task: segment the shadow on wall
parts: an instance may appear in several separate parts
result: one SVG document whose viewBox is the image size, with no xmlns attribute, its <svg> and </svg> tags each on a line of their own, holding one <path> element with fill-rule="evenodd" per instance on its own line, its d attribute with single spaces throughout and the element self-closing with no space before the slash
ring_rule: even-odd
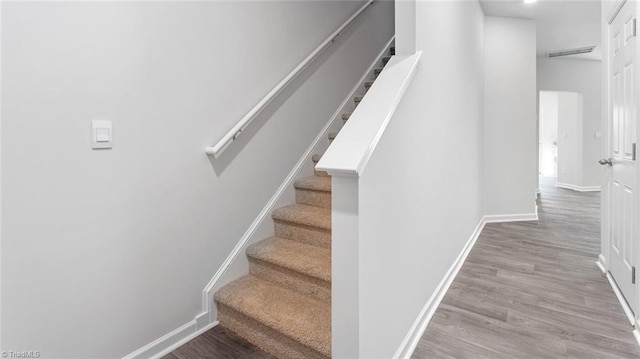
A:
<svg viewBox="0 0 640 359">
<path fill-rule="evenodd" d="M 209 154 L 209 160 L 213 169 L 219 177 L 241 152 L 272 116 L 274 116 L 278 111 L 307 81 L 317 70 L 323 66 L 344 43 L 346 40 L 352 36 L 357 28 L 361 26 L 360 22 L 351 25 L 338 37 L 337 41 L 329 45 L 327 49 L 321 53 L 296 77 L 278 94 L 274 98 L 255 118 L 251 123 L 224 152 L 218 159 Z M 305 118 L 305 112 L 295 114 L 302 122 Z M 269 153 L 263 153 L 264 158 L 261 160 L 270 161 Z M 217 134 L 215 141 L 219 141 L 224 134 Z M 240 121 L 241 117 L 236 120 Z"/>
</svg>

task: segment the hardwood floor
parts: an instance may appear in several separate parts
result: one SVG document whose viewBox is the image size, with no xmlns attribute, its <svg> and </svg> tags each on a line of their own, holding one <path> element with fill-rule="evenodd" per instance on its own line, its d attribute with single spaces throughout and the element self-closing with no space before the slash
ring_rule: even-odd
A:
<svg viewBox="0 0 640 359">
<path fill-rule="evenodd" d="M 539 204 L 540 222 L 516 222 L 487 225 L 444 298 L 413 354 L 414 358 L 640 358 L 640 347 L 632 335 L 632 328 L 610 286 L 595 264 L 600 248 L 599 192 L 581 193 L 554 187 L 550 179 L 544 179 Z"/>
<path fill-rule="evenodd" d="M 251 344 L 227 329 L 220 326 L 216 326 L 208 331 L 180 347 L 162 358 L 164 359 L 255 359 L 275 359 L 275 358 Z"/>
</svg>

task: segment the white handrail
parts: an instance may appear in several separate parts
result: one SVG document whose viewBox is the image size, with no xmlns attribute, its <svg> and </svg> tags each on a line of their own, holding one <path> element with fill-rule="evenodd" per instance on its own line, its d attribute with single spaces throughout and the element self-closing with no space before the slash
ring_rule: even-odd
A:
<svg viewBox="0 0 640 359">
<path fill-rule="evenodd" d="M 217 159 L 221 154 L 242 132 L 269 103 L 297 76 L 320 54 L 327 48 L 327 46 L 334 42 L 344 29 L 352 23 L 368 6 L 372 4 L 374 0 L 368 0 L 367 3 L 360 8 L 342 25 L 324 41 L 279 83 L 261 100 L 235 125 L 212 147 L 208 147 L 204 150 L 208 155 L 212 155 Z"/>
<path fill-rule="evenodd" d="M 376 80 L 342 129 L 339 134 L 326 151 L 316 166 L 316 170 L 325 171 L 334 176 L 359 177 L 363 172 L 385 130 L 410 84 L 417 69 L 422 53 L 421 51 L 411 55 L 392 56 Z"/>
</svg>

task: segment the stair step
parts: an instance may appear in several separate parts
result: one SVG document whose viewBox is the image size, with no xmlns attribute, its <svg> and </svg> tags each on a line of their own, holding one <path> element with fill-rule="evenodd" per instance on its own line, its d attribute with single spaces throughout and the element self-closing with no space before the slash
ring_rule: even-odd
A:
<svg viewBox="0 0 640 359">
<path fill-rule="evenodd" d="M 215 299 L 218 305 L 218 319 L 221 325 L 240 335 L 248 341 L 279 358 L 329 358 L 331 354 L 331 308 L 329 304 L 319 301 L 252 276 L 246 276 L 225 286 L 215 294 Z"/>
<path fill-rule="evenodd" d="M 309 176 L 311 177 L 307 177 L 299 179 L 294 182 L 294 187 L 297 189 L 302 189 L 318 191 L 327 192 L 331 193 L 331 180 L 323 178 L 318 178 L 314 176 Z"/>
<path fill-rule="evenodd" d="M 330 176 L 327 171 L 322 171 L 314 170 L 314 174 L 315 176 L 324 177 L 330 177 Z"/>
<path fill-rule="evenodd" d="M 290 239 L 324 248 L 331 248 L 331 209 L 299 204 L 294 204 L 277 209 L 271 214 L 274 221 L 275 236 L 283 238 Z"/>
<path fill-rule="evenodd" d="M 391 57 L 392 56 L 384 56 L 382 59 L 382 63 L 386 65 L 389 61 Z"/>
<path fill-rule="evenodd" d="M 337 137 L 338 133 L 339 132 L 330 132 L 328 135 L 329 140 L 330 142 L 334 140 Z"/>
<path fill-rule="evenodd" d="M 331 178 L 324 176 L 312 176 L 295 180 L 294 185 L 296 192 L 296 203 L 327 208 L 331 208 Z"/>
<path fill-rule="evenodd" d="M 351 114 L 352 113 L 346 113 L 342 114 L 342 117 L 343 121 L 347 121 L 350 118 Z"/>
<path fill-rule="evenodd" d="M 379 75 L 382 72 L 383 68 L 376 68 L 375 70 L 374 68 L 374 73 L 375 75 Z"/>
<path fill-rule="evenodd" d="M 364 85 L 366 89 L 368 89 L 373 85 L 373 81 L 366 81 Z"/>
<path fill-rule="evenodd" d="M 319 162 L 320 158 L 321 160 L 321 155 L 317 154 L 314 154 L 312 157 L 312 161 L 315 163 Z"/>
<path fill-rule="evenodd" d="M 396 54 L 396 50 L 395 46 L 391 46 L 393 47 L 390 47 L 390 55 L 392 55 L 392 56 Z"/>
<path fill-rule="evenodd" d="M 364 96 L 356 96 L 354 99 L 354 103 L 355 101 L 356 105 L 360 103 L 362 101 L 363 97 Z"/>
<path fill-rule="evenodd" d="M 330 302 L 331 296 L 331 250 L 300 243 L 292 240 L 275 237 L 271 237 L 249 246 L 246 252 L 249 258 L 251 274 L 257 277 L 277 284 L 284 287 L 325 302 Z"/>
</svg>

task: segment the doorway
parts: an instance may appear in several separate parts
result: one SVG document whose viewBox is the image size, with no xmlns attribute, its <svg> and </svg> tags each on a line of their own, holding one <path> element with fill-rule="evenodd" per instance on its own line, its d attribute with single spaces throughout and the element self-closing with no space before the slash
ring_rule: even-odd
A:
<svg viewBox="0 0 640 359">
<path fill-rule="evenodd" d="M 581 188 L 583 183 L 582 165 L 583 161 L 583 95 L 576 92 L 541 91 L 539 97 L 540 101 L 539 140 L 539 175 L 545 178 L 545 182 L 554 181 L 556 186 L 577 190 Z"/>
</svg>

